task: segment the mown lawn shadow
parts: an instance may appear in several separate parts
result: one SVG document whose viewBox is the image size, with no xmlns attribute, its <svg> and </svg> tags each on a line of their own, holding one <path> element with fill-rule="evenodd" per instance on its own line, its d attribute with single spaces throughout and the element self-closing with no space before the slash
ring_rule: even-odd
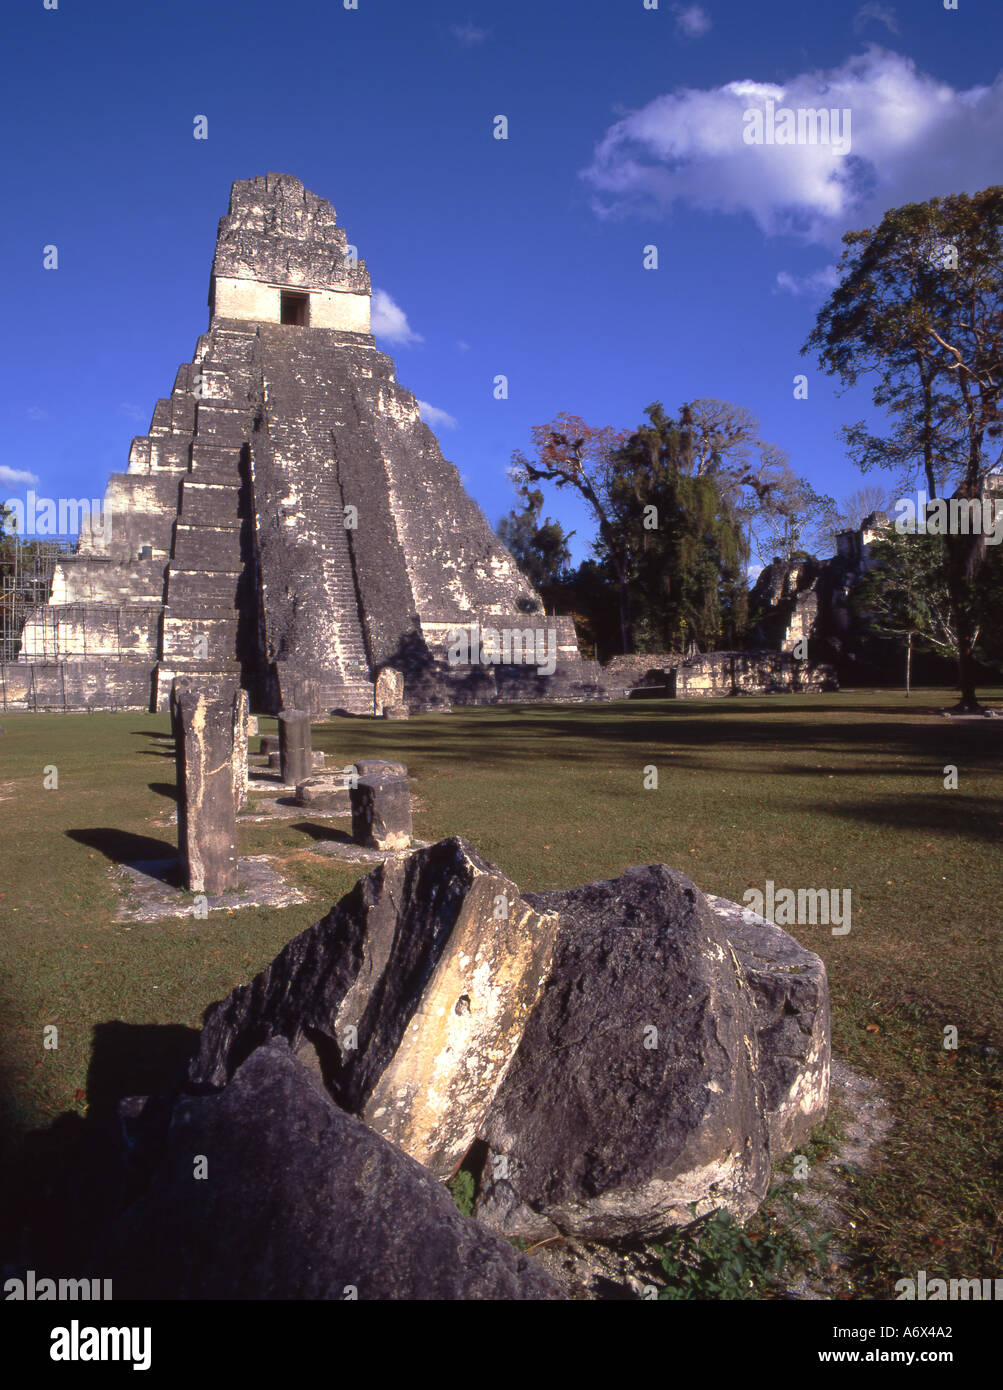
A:
<svg viewBox="0 0 1003 1390">
<path fill-rule="evenodd" d="M 114 863 L 124 864 L 163 859 L 176 859 L 178 854 L 177 845 L 161 840 L 112 827 L 69 830 L 65 832 L 68 837 L 92 849 L 98 850 Z"/>
<path fill-rule="evenodd" d="M 854 805 L 819 803 L 813 808 L 817 813 L 844 820 L 875 825 L 884 830 L 891 828 L 901 831 L 934 832 L 957 836 L 997 846 L 1001 843 L 1000 828 L 1003 823 L 1003 798 L 968 798 L 955 791 L 944 790 L 939 794 L 907 794 L 899 798 L 872 799 L 865 804 Z"/>
</svg>

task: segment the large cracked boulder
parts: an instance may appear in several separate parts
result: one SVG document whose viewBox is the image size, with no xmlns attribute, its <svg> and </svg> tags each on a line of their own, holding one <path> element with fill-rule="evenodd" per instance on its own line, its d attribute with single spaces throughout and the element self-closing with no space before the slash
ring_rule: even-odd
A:
<svg viewBox="0 0 1003 1390">
<path fill-rule="evenodd" d="M 112 1282 L 118 1299 L 443 1299 L 558 1299 L 561 1288 L 526 1256 L 460 1213 L 447 1190 L 422 1167 L 333 1103 L 316 1075 L 299 1063 L 283 1042 L 255 1049 L 219 1095 L 181 1099 L 173 1105 L 161 1159 L 143 1195 L 117 1220 L 94 1265 Z"/>
<path fill-rule="evenodd" d="M 756 1027 L 771 1157 L 776 1160 L 794 1151 L 825 1118 L 829 1100 L 831 1056 L 828 983 L 821 957 L 810 951 L 777 925 L 726 899 L 708 896 L 708 901 L 721 922 L 751 986 L 756 1006 Z"/>
<path fill-rule="evenodd" d="M 189 1067 L 190 1084 L 203 1088 L 224 1086 L 252 1050 L 279 1036 L 320 1074 L 332 1098 L 441 1177 L 449 1177 L 467 1151 L 515 1053 L 551 963 L 558 918 L 549 910 L 530 907 L 513 883 L 460 839 L 449 839 L 381 866 L 362 880 L 319 923 L 296 937 L 260 975 L 206 1012 L 198 1053 Z"/>
<path fill-rule="evenodd" d="M 526 895 L 526 901 L 541 912 L 558 912 L 560 925 L 551 973 L 479 1134 L 488 1146 L 475 1215 L 504 1235 L 541 1239 L 561 1233 L 587 1238 L 654 1237 L 693 1219 L 688 1204 L 696 1202 L 698 1215 L 724 1205 L 740 1220 L 753 1213 L 767 1191 L 770 1169 L 757 1040 L 756 1006 L 748 983 L 704 894 L 684 875 L 661 865 L 630 869 L 618 879 L 564 891 Z"/>
</svg>

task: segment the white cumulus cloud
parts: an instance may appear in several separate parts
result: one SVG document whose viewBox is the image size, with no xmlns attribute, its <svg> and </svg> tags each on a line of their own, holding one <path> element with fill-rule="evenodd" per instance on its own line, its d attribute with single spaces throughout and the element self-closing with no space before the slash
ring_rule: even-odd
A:
<svg viewBox="0 0 1003 1390">
<path fill-rule="evenodd" d="M 9 486 L 32 485 L 39 483 L 38 476 L 26 470 L 15 469 L 5 465 L 0 465 L 0 484 Z"/>
<path fill-rule="evenodd" d="M 712 21 L 704 8 L 697 3 L 684 6 L 680 5 L 674 6 L 677 31 L 686 37 L 691 38 L 701 37 L 709 31 L 712 26 Z"/>
<path fill-rule="evenodd" d="M 430 428 L 456 428 L 458 424 L 457 420 L 449 413 L 422 400 L 417 400 L 421 417 Z"/>
<path fill-rule="evenodd" d="M 833 263 L 802 277 L 782 269 L 776 276 L 776 288 L 795 295 L 809 294 L 814 295 L 827 295 L 840 283 L 837 268 Z"/>
<path fill-rule="evenodd" d="M 421 335 L 413 331 L 408 323 L 406 313 L 395 302 L 388 293 L 380 289 L 375 289 L 372 296 L 371 315 L 371 327 L 374 335 L 400 345 L 407 345 L 424 341 Z"/>
<path fill-rule="evenodd" d="M 847 227 L 871 225 L 890 207 L 959 191 L 975 191 L 998 181 L 1003 127 L 1003 73 L 992 85 L 960 90 L 923 72 L 907 57 L 874 46 L 834 68 L 803 73 L 780 85 L 744 79 L 706 90 L 683 88 L 661 96 L 613 124 L 596 147 L 592 163 L 582 174 L 595 190 L 593 207 L 600 216 L 666 211 L 678 202 L 709 211 L 748 214 L 767 235 L 790 234 L 827 245 L 836 242 Z M 849 151 L 840 155 L 835 144 L 747 144 L 745 112 L 765 109 L 771 99 L 778 109 L 850 112 Z"/>
<path fill-rule="evenodd" d="M 877 0 L 867 0 L 856 13 L 853 22 L 853 29 L 855 33 L 860 33 L 871 22 L 879 23 L 885 26 L 890 33 L 896 35 L 900 32 L 894 8 L 877 2 Z"/>
<path fill-rule="evenodd" d="M 470 23 L 451 26 L 451 32 L 458 41 L 465 46 L 473 46 L 484 42 L 488 36 L 488 31 Z"/>
</svg>

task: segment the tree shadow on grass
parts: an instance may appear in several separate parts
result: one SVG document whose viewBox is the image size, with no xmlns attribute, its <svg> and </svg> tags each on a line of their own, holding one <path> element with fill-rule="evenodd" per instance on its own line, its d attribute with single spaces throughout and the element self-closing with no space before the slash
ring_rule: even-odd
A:
<svg viewBox="0 0 1003 1390">
<path fill-rule="evenodd" d="M 489 727 L 414 727 L 410 722 L 407 735 L 384 743 L 383 755 L 391 747 L 396 757 L 416 756 L 455 762 L 475 760 L 483 767 L 546 761 L 548 757 L 567 763 L 606 761 L 625 745 L 649 746 L 662 742 L 674 748 L 691 748 L 706 756 L 708 767 L 725 751 L 785 748 L 789 753 L 856 752 L 861 756 L 904 754 L 918 758 L 929 756 L 931 739 L 926 725 L 827 721 L 824 725 L 807 721 L 745 718 L 724 721 L 702 718 L 683 720 L 661 713 L 651 717 L 596 721 L 590 725 L 575 715 L 536 717 L 529 720 L 496 718 Z"/>
<path fill-rule="evenodd" d="M 178 792 L 176 783 L 156 782 L 152 782 L 148 784 L 149 789 L 157 794 L 177 802 L 178 798 Z"/>
<path fill-rule="evenodd" d="M 968 798 L 955 791 L 945 791 L 938 794 L 911 794 L 898 798 L 870 799 L 866 802 L 852 806 L 820 803 L 813 808 L 816 813 L 834 818 L 878 826 L 881 830 L 937 832 L 998 846 L 1000 842 L 1000 828 L 1003 823 L 1003 798 Z"/>
<path fill-rule="evenodd" d="M 289 824 L 289 828 L 300 832 L 317 842 L 331 842 L 348 845 L 356 845 L 355 841 L 350 833 L 323 823 L 302 821 Z"/>
<path fill-rule="evenodd" d="M 34 1130 L 7 1145 L 0 1173 L 0 1265 L 12 1274 L 31 1268 L 43 1277 L 77 1276 L 88 1266 L 90 1252 L 116 1212 L 136 1195 L 146 1177 L 141 1163 L 125 1163 L 118 1107 L 129 1096 L 169 1096 L 178 1089 L 199 1036 L 196 1030 L 178 1025 L 136 1025 L 113 1021 L 95 1025 L 87 1082 L 87 1115 L 64 1111 L 47 1128 Z"/>
<path fill-rule="evenodd" d="M 107 827 L 70 830 L 65 832 L 68 837 L 92 849 L 98 850 L 114 863 L 126 864 L 165 859 L 176 859 L 178 855 L 177 845 L 161 840 L 116 828 Z"/>
</svg>

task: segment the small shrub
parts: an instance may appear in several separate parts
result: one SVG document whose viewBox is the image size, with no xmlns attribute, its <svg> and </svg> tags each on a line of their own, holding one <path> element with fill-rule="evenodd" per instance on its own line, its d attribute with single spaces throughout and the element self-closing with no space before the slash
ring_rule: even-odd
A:
<svg viewBox="0 0 1003 1390">
<path fill-rule="evenodd" d="M 472 1216 L 476 1190 L 476 1180 L 474 1174 L 466 1169 L 460 1169 L 447 1185 L 461 1213 L 466 1216 Z"/>
<path fill-rule="evenodd" d="M 806 1254 L 819 1260 L 830 1237 L 802 1231 L 803 1240 L 796 1239 L 792 1225 L 777 1231 L 760 1223 L 758 1231 L 747 1231 L 740 1227 L 725 1208 L 696 1220 L 696 1204 L 689 1205 L 695 1223 L 672 1233 L 663 1243 L 654 1247 L 668 1281 L 659 1294 L 659 1300 L 751 1300 L 770 1296 L 789 1262 L 804 1262 Z M 776 1195 L 799 1225 L 801 1219 L 784 1193 Z"/>
</svg>

